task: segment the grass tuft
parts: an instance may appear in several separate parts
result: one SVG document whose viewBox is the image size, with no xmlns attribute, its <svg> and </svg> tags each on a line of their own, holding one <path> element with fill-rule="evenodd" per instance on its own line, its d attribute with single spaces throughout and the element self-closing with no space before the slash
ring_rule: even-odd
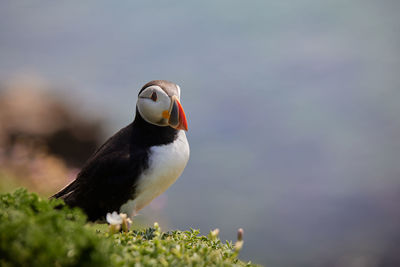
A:
<svg viewBox="0 0 400 267">
<path fill-rule="evenodd" d="M 162 232 L 157 223 L 151 228 L 111 234 L 106 227 L 87 223 L 85 214 L 81 210 L 68 208 L 61 200 L 45 200 L 32 193 L 28 193 L 25 189 L 19 189 L 12 194 L 6 194 L 0 195 L 0 266 L 132 266 L 136 264 L 142 266 L 248 266 L 252 264 L 243 262 L 238 259 L 239 250 L 230 242 L 222 243 L 216 231 L 211 231 L 208 236 L 201 236 L 198 230 Z"/>
</svg>

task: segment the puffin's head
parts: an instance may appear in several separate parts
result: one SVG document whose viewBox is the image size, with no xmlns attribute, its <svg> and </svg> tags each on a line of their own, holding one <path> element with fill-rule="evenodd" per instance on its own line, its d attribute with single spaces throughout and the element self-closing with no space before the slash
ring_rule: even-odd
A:
<svg viewBox="0 0 400 267">
<path fill-rule="evenodd" d="M 171 82 L 163 80 L 156 80 L 145 84 L 139 93 L 137 104 L 138 111 L 143 119 L 149 123 L 159 126 L 170 126 L 173 128 L 186 131 L 188 130 L 186 117 L 183 109 L 179 101 L 180 99 L 180 87 L 177 85 Z"/>
</svg>

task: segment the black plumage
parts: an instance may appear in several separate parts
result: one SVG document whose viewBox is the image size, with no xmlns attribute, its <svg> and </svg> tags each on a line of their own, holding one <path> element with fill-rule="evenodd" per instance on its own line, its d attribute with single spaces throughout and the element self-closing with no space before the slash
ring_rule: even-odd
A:
<svg viewBox="0 0 400 267">
<path fill-rule="evenodd" d="M 69 206 L 82 208 L 88 216 L 88 219 L 92 221 L 104 218 L 107 212 L 118 211 L 120 207 L 130 199 L 135 198 L 135 191 L 137 183 L 141 173 L 148 168 L 150 147 L 159 145 L 168 144 L 174 141 L 177 137 L 178 130 L 171 127 L 162 127 L 151 124 L 144 120 L 136 108 L 136 115 L 133 122 L 118 132 L 108 140 L 91 156 L 73 182 L 52 197 L 63 199 Z"/>
</svg>

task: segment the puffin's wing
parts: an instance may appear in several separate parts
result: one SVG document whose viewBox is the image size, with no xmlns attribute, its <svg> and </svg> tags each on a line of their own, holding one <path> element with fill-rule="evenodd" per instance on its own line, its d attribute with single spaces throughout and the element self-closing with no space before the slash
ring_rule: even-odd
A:
<svg viewBox="0 0 400 267">
<path fill-rule="evenodd" d="M 85 168 L 86 169 L 90 168 L 90 165 L 94 163 L 96 158 L 100 158 L 107 154 L 115 145 L 115 141 L 116 137 L 125 135 L 124 133 L 128 127 L 122 129 L 117 133 L 111 137 L 93 153 L 84 165 L 77 177 L 76 179 L 67 185 L 62 189 L 58 192 L 49 198 L 65 198 L 65 197 L 76 189 L 80 183 L 80 177 L 82 172 L 85 172 Z"/>
<path fill-rule="evenodd" d="M 147 165 L 147 155 L 146 150 L 139 148 L 133 148 L 130 144 L 131 130 L 124 128 L 105 143 L 88 161 L 82 169 L 75 180 L 55 195 L 54 197 L 63 199 L 69 206 L 77 206 L 82 208 L 87 214 L 90 220 L 95 220 L 104 217 L 107 212 L 118 211 L 120 206 L 133 197 L 136 183 L 141 173 Z"/>
</svg>

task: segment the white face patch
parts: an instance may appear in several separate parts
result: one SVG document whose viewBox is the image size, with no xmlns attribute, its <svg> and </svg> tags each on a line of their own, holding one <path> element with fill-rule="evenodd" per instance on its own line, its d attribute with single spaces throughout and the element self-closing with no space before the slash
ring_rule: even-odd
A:
<svg viewBox="0 0 400 267">
<path fill-rule="evenodd" d="M 143 119 L 152 124 L 160 126 L 167 126 L 168 124 L 167 120 L 162 116 L 164 110 L 168 111 L 171 105 L 171 100 L 169 96 L 157 85 L 153 85 L 148 87 L 141 92 L 138 99 L 137 104 L 138 109 Z"/>
</svg>

